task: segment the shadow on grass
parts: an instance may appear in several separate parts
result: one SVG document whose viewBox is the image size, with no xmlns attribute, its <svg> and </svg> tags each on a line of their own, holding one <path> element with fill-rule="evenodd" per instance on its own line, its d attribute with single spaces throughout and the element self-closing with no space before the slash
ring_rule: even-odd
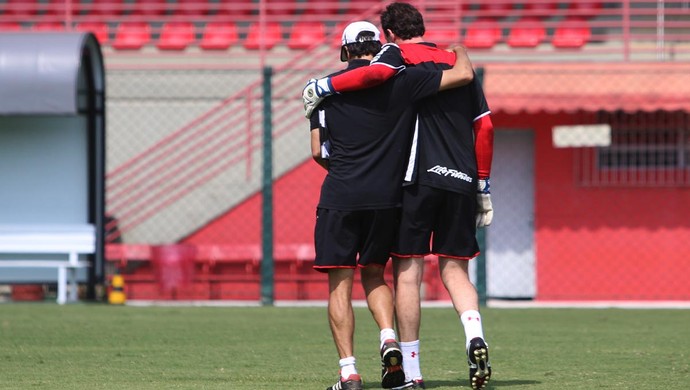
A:
<svg viewBox="0 0 690 390">
<path fill-rule="evenodd" d="M 485 389 L 490 389 L 496 387 L 522 386 L 529 385 L 537 385 L 542 383 L 536 380 L 523 380 L 519 379 L 511 380 L 500 380 L 492 379 L 487 385 Z M 465 388 L 471 388 L 469 380 L 455 381 L 443 380 L 439 381 L 435 380 L 424 380 L 427 389 L 451 387 L 456 387 L 459 385 Z"/>
</svg>

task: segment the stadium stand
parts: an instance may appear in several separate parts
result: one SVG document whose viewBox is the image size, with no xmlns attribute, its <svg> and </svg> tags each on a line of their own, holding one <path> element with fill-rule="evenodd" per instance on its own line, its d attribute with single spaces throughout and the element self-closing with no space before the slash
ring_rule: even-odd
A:
<svg viewBox="0 0 690 390">
<path fill-rule="evenodd" d="M 350 0 L 344 4 L 344 13 L 348 15 L 356 15 L 361 14 L 372 8 L 372 2 L 367 0 Z"/>
<path fill-rule="evenodd" d="M 168 5 L 165 0 L 137 0 L 129 5 L 131 14 L 139 16 L 156 17 L 163 15 L 166 13 Z"/>
<path fill-rule="evenodd" d="M 117 25 L 114 39 L 112 43 L 113 48 L 120 50 L 138 50 L 151 42 L 151 26 L 145 22 L 122 22 Z"/>
<path fill-rule="evenodd" d="M 198 1 L 200 0 L 177 0 L 174 4 L 172 8 L 172 13 L 175 15 L 190 17 L 198 17 L 208 15 L 210 14 L 212 8 L 210 3 L 206 0 Z"/>
<path fill-rule="evenodd" d="M 161 29 L 159 38 L 156 43 L 156 48 L 163 50 L 183 50 L 194 43 L 196 40 L 196 28 L 192 22 L 168 22 L 164 24 Z"/>
<path fill-rule="evenodd" d="M 39 22 L 32 24 L 31 29 L 33 31 L 64 31 L 65 27 L 64 23 L 60 22 L 55 22 L 46 21 L 42 22 Z"/>
<path fill-rule="evenodd" d="M 581 48 L 591 39 L 591 30 L 585 17 L 581 16 L 569 16 L 558 24 L 555 29 L 552 40 L 552 45 L 557 48 Z"/>
<path fill-rule="evenodd" d="M 324 24 L 320 22 L 295 22 L 290 29 L 290 34 L 287 45 L 290 49 L 305 49 L 325 39 L 326 33 L 326 29 Z"/>
<path fill-rule="evenodd" d="M 244 47 L 249 50 L 257 50 L 262 47 L 267 50 L 270 50 L 283 41 L 282 25 L 278 22 L 267 22 L 265 26 L 265 30 L 261 30 L 262 25 L 258 22 L 254 22 L 249 27 L 246 38 L 243 42 Z"/>
<path fill-rule="evenodd" d="M 237 27 L 234 23 L 216 22 L 210 22 L 205 25 L 202 37 L 199 43 L 200 47 L 205 50 L 225 50 L 238 43 L 239 37 Z"/>
<path fill-rule="evenodd" d="M 19 18 L 30 18 L 38 14 L 38 10 L 39 8 L 38 4 L 32 1 L 18 0 L 5 0 L 5 2 L 0 5 L 0 9 L 3 15 L 8 15 L 13 16 Z"/>
<path fill-rule="evenodd" d="M 284 17 L 294 15 L 297 13 L 297 4 L 296 0 L 266 0 L 266 11 L 268 15 L 280 16 Z"/>
<path fill-rule="evenodd" d="M 109 17 L 107 18 L 123 15 L 125 10 L 125 4 L 124 0 L 91 0 L 91 3 L 84 3 L 81 5 L 83 9 L 87 15 L 96 16 Z"/>
<path fill-rule="evenodd" d="M 44 15 L 59 16 L 65 16 L 68 12 L 73 16 L 78 15 L 80 11 L 78 6 L 81 4 L 76 0 L 67 1 L 63 0 L 48 0 L 47 4 L 46 2 L 42 7 Z"/>
<path fill-rule="evenodd" d="M 323 17 L 334 17 L 339 14 L 340 9 L 340 5 L 337 3 L 329 2 L 325 2 L 317 0 L 304 0 L 302 3 L 303 10 L 302 13 L 304 15 L 317 15 Z"/>
<path fill-rule="evenodd" d="M 576 16 L 583 16 L 589 19 L 596 17 L 603 7 L 603 2 L 597 1 L 589 1 L 583 0 L 581 1 L 573 1 L 568 4 L 569 11 L 569 15 Z"/>
<path fill-rule="evenodd" d="M 0 31 L 18 31 L 22 28 L 20 24 L 16 22 L 0 22 Z"/>
<path fill-rule="evenodd" d="M 453 21 L 449 20 L 444 22 L 437 22 L 438 24 L 436 28 L 427 30 L 424 35 L 425 40 L 436 43 L 440 48 L 446 48 L 453 44 L 460 42 L 460 31 Z"/>
<path fill-rule="evenodd" d="M 75 30 L 80 31 L 87 31 L 93 33 L 96 37 L 101 45 L 106 45 L 110 43 L 109 28 L 108 24 L 104 22 L 83 22 L 75 24 Z"/>
<path fill-rule="evenodd" d="M 503 40 L 503 32 L 499 23 L 492 18 L 483 18 L 473 22 L 466 28 L 463 39 L 463 43 L 466 47 L 474 49 L 490 49 Z"/>
<path fill-rule="evenodd" d="M 532 16 L 526 16 L 517 21 L 510 27 L 507 42 L 509 46 L 523 48 L 533 48 L 543 42 L 546 36 L 546 29 L 542 21 L 538 17 Z"/>
<path fill-rule="evenodd" d="M 213 5 L 218 8 L 215 9 L 217 15 L 222 16 L 224 15 L 240 17 L 245 16 L 252 15 L 255 6 L 251 0 L 220 0 Z"/>
</svg>

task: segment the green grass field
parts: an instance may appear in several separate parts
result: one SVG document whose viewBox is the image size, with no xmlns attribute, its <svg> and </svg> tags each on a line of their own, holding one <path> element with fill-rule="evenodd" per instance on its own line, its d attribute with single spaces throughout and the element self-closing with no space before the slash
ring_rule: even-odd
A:
<svg viewBox="0 0 690 390">
<path fill-rule="evenodd" d="M 0 304 L 0 389 L 274 389 L 279 388 L 324 389 L 337 379 L 337 356 L 328 329 L 325 308 L 256 307 L 252 308 L 184 307 L 118 307 L 96 304 L 57 305 L 50 303 L 18 304 Z M 490 388 L 531 389 L 690 389 L 690 310 L 561 309 L 483 309 L 485 333 L 490 344 L 494 373 Z M 428 389 L 469 388 L 464 353 L 464 334 L 452 309 L 428 308 L 423 311 L 422 338 L 422 367 Z M 378 332 L 367 309 L 357 308 L 356 357 L 367 388 L 379 388 Z"/>
</svg>

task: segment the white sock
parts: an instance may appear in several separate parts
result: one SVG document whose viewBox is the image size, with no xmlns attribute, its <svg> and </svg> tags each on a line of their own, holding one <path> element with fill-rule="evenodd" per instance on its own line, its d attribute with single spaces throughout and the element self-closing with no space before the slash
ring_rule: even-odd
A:
<svg viewBox="0 0 690 390">
<path fill-rule="evenodd" d="M 356 361 L 354 356 L 350 356 L 339 360 L 340 372 L 341 377 L 346 379 L 353 374 L 358 374 L 355 365 Z"/>
<path fill-rule="evenodd" d="M 385 341 L 390 339 L 397 340 L 395 332 L 392 328 L 385 328 L 380 330 L 380 348 L 382 348 Z"/>
<path fill-rule="evenodd" d="M 422 379 L 420 364 L 419 348 L 420 340 L 408 342 L 400 342 L 400 344 L 403 356 L 403 369 L 405 373 L 405 377 L 406 382 L 415 379 Z"/>
<path fill-rule="evenodd" d="M 480 313 L 475 310 L 469 310 L 462 313 L 460 317 L 462 324 L 464 328 L 466 339 L 466 349 L 468 348 L 471 340 L 477 337 L 484 339 L 483 330 Z"/>
</svg>

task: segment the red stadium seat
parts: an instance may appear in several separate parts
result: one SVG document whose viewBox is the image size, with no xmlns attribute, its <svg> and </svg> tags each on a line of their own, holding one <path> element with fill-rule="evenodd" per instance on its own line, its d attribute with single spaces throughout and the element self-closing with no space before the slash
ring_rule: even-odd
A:
<svg viewBox="0 0 690 390">
<path fill-rule="evenodd" d="M 338 15 L 340 7 L 340 3 L 336 0 L 305 0 L 301 3 L 302 9 L 302 13 L 306 15 L 336 16 Z"/>
<path fill-rule="evenodd" d="M 236 25 L 231 23 L 217 22 L 208 22 L 204 28 L 203 34 L 199 46 L 205 50 L 226 50 L 231 46 L 237 43 L 239 39 Z"/>
<path fill-rule="evenodd" d="M 196 41 L 196 30 L 194 24 L 191 22 L 169 22 L 164 24 L 161 29 L 160 36 L 156 44 L 156 47 L 161 50 L 183 50 Z"/>
<path fill-rule="evenodd" d="M 215 5 L 217 8 L 217 15 L 244 16 L 252 14 L 252 11 L 259 8 L 250 0 L 221 0 Z"/>
<path fill-rule="evenodd" d="M 524 4 L 524 8 L 523 15 L 526 17 L 532 17 L 536 18 L 545 19 L 550 18 L 558 7 L 557 3 L 553 2 L 531 2 Z"/>
<path fill-rule="evenodd" d="M 286 16 L 295 15 L 297 8 L 296 0 L 266 0 L 266 10 L 267 14 L 271 15 Z"/>
<path fill-rule="evenodd" d="M 488 49 L 493 47 L 503 39 L 503 34 L 499 23 L 492 19 L 480 19 L 469 25 L 464 34 L 463 43 L 467 48 Z"/>
<path fill-rule="evenodd" d="M 125 5 L 124 0 L 91 0 L 91 3 L 82 3 L 82 7 L 86 12 L 86 14 L 91 15 L 116 16 L 122 15 L 125 9 Z"/>
<path fill-rule="evenodd" d="M 287 44 L 290 49 L 305 49 L 312 45 L 325 39 L 326 34 L 325 25 L 320 22 L 297 22 L 292 26 Z"/>
<path fill-rule="evenodd" d="M 574 1 L 568 4 L 569 11 L 569 15 L 590 18 L 597 16 L 603 6 L 602 2 L 598 1 L 590 1 L 583 0 L 579 1 Z"/>
<path fill-rule="evenodd" d="M 507 42 L 509 46 L 523 48 L 538 46 L 546 37 L 546 29 L 543 23 L 535 17 L 524 17 L 516 22 L 511 26 Z"/>
<path fill-rule="evenodd" d="M 137 15 L 153 16 L 157 16 L 164 15 L 167 9 L 167 4 L 165 0 L 137 0 L 130 5 L 132 14 Z"/>
<path fill-rule="evenodd" d="M 564 20 L 555 28 L 552 41 L 552 46 L 559 48 L 580 48 L 586 44 L 591 38 L 592 33 L 589 25 L 585 17 L 571 16 Z"/>
<path fill-rule="evenodd" d="M 80 11 L 80 7 L 79 0 L 49 0 L 47 3 L 43 4 L 41 8 L 45 14 L 51 15 L 62 16 L 66 15 L 67 11 L 67 7 L 69 4 L 69 11 L 71 15 L 78 15 Z"/>
<path fill-rule="evenodd" d="M 349 0 L 345 5 L 345 13 L 352 15 L 357 15 L 365 12 L 370 9 L 374 6 L 376 2 L 372 2 L 371 0 Z"/>
<path fill-rule="evenodd" d="M 424 34 L 424 40 L 426 41 L 435 43 L 439 47 L 446 48 L 460 41 L 460 29 L 453 27 L 452 25 L 444 26 L 439 25 L 439 27 L 435 27 L 426 31 Z"/>
<path fill-rule="evenodd" d="M 85 32 L 90 32 L 94 34 L 101 45 L 107 44 L 109 41 L 109 28 L 106 22 L 83 22 L 79 23 L 75 26 L 75 30 Z"/>
<path fill-rule="evenodd" d="M 265 24 L 265 30 L 262 35 L 260 23 L 257 22 L 250 24 L 246 39 L 244 40 L 243 45 L 246 49 L 253 50 L 261 49 L 261 45 L 263 42 L 263 48 L 269 50 L 276 46 L 276 45 L 282 41 L 282 28 L 279 22 L 269 22 Z"/>
<path fill-rule="evenodd" d="M 479 19 L 486 19 L 488 18 L 496 20 L 504 18 L 510 15 L 512 11 L 513 7 L 513 3 L 509 3 L 504 0 L 502 2 L 490 1 L 482 1 L 480 5 L 480 10 Z"/>
<path fill-rule="evenodd" d="M 20 24 L 16 22 L 0 22 L 0 31 L 18 31 L 22 29 Z"/>
<path fill-rule="evenodd" d="M 112 46 L 118 50 L 138 50 L 151 41 L 151 28 L 149 24 L 145 22 L 122 22 L 116 27 L 115 37 Z"/>
<path fill-rule="evenodd" d="M 37 22 L 32 25 L 31 28 L 32 31 L 41 31 L 45 32 L 54 31 L 64 31 L 65 27 L 63 23 L 59 22 Z"/>
<path fill-rule="evenodd" d="M 0 11 L 2 11 L 2 15 L 9 15 L 21 18 L 29 18 L 37 14 L 38 14 L 39 7 L 41 4 L 37 1 L 15 0 L 5 0 L 4 4 L 0 2 Z"/>
<path fill-rule="evenodd" d="M 208 0 L 177 0 L 172 8 L 174 14 L 178 15 L 197 16 L 207 15 L 211 13 L 211 5 Z"/>
</svg>

